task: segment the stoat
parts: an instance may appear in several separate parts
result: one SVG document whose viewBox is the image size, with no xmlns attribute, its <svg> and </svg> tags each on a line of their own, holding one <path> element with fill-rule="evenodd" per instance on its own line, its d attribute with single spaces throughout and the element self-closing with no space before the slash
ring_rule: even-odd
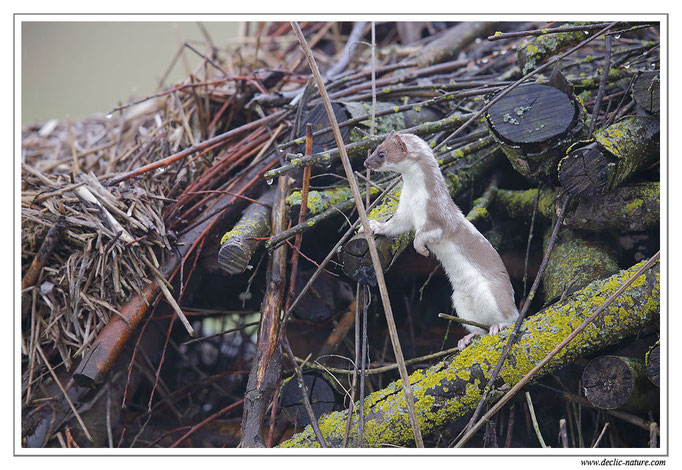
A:
<svg viewBox="0 0 682 470">
<path fill-rule="evenodd" d="M 490 326 L 489 334 L 496 335 L 502 328 L 515 322 L 519 314 L 514 302 L 514 295 L 509 276 L 499 255 L 489 242 L 463 215 L 461 211 L 451 198 L 433 152 L 425 141 L 413 134 L 399 134 L 393 131 L 364 162 L 364 166 L 375 171 L 392 171 L 400 173 L 403 179 L 403 186 L 397 210 L 392 218 L 385 223 L 369 220 L 372 233 L 379 235 L 394 236 L 411 230 L 415 230 L 414 247 L 420 255 L 429 256 L 429 249 L 440 261 L 450 281 L 452 288 L 452 302 L 460 318 L 471 320 Z M 464 349 L 476 335 L 485 334 L 482 328 L 465 325 L 470 333 L 458 341 L 459 350 Z"/>
</svg>

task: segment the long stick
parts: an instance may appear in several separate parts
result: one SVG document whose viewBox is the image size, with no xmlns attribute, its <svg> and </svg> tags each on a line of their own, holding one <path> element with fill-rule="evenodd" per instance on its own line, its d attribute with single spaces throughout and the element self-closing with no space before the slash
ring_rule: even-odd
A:
<svg viewBox="0 0 682 470">
<path fill-rule="evenodd" d="M 531 304 L 534 296 L 547 265 L 567 208 L 572 197 L 566 196 L 557 219 L 544 256 L 528 295 L 524 303 L 503 351 L 489 379 L 474 413 L 467 425 L 466 430 L 471 429 L 479 415 L 491 389 L 509 353 Z"/>
<path fill-rule="evenodd" d="M 382 268 L 374 239 L 368 235 L 367 240 L 376 275 L 378 284 L 396 360 L 399 365 L 399 369 L 408 409 L 409 418 L 417 447 L 424 447 L 423 441 L 416 414 L 413 395 L 403 357 L 389 299 Z M 315 60 L 302 32 L 297 22 L 291 22 L 292 27 L 305 54 L 318 86 L 319 91 L 329 118 L 330 123 L 333 127 L 333 131 L 344 169 L 352 190 L 356 205 L 365 233 L 371 233 L 367 216 L 357 182 L 353 176 L 353 171 L 351 166 L 331 103 Z"/>
</svg>

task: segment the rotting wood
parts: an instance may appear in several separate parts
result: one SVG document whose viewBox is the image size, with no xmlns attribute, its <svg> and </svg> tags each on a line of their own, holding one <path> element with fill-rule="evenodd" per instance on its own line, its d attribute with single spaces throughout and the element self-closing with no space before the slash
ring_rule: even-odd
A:
<svg viewBox="0 0 682 470">
<path fill-rule="evenodd" d="M 594 141 L 590 143 L 576 143 L 568 150 L 568 154 L 560 162 L 558 168 L 559 179 L 562 185 L 571 195 L 586 197 L 604 193 L 612 190 L 655 161 L 659 156 L 659 119 L 647 116 L 630 116 L 594 133 Z"/>
<path fill-rule="evenodd" d="M 636 358 L 607 355 L 594 358 L 585 366 L 582 376 L 582 386 L 586 397 L 595 407 L 603 409 L 625 409 L 647 411 L 657 406 L 658 389 L 654 388 L 647 378 L 645 365 L 643 360 Z"/>
<path fill-rule="evenodd" d="M 655 114 L 660 112 L 660 71 L 651 71 L 649 72 L 643 72 L 635 79 L 631 93 L 634 100 L 641 109 L 650 114 Z"/>
<path fill-rule="evenodd" d="M 231 230 L 225 233 L 221 239 L 221 244 L 218 254 L 218 264 L 227 273 L 233 275 L 239 274 L 245 271 L 254 253 L 263 243 L 263 238 L 268 236 L 271 231 L 270 221 L 271 217 L 271 208 L 275 195 L 275 190 L 270 190 L 258 199 L 258 203 L 252 203 L 244 212 L 240 219 Z"/>
<path fill-rule="evenodd" d="M 482 394 L 481 388 L 497 361 L 510 330 L 505 328 L 497 337 L 485 336 L 476 340 L 461 353 L 429 368 L 415 371 L 410 377 L 422 429 L 427 434 L 461 418 L 473 410 Z M 594 282 L 565 300 L 550 306 L 526 320 L 500 376 L 499 390 L 515 384 L 566 336 L 639 269 L 644 261 L 605 280 Z M 572 362 L 579 357 L 594 353 L 631 335 L 637 334 L 642 328 L 658 322 L 660 303 L 660 284 L 659 263 L 640 276 L 618 297 L 610 304 L 602 314 L 570 343 L 535 376 L 539 378 Z M 400 380 L 366 397 L 365 445 L 375 447 L 386 445 L 409 445 L 412 437 L 409 430 L 403 397 L 397 392 L 400 388 Z M 347 411 L 332 413 L 318 420 L 329 446 L 338 446 L 342 439 Z M 314 447 L 316 443 L 309 427 L 280 445 L 282 447 Z M 353 417 L 350 438 L 357 434 L 357 417 Z"/>
<path fill-rule="evenodd" d="M 657 387 L 660 387 L 660 338 L 651 347 L 647 352 L 645 357 L 646 371 L 647 376 L 652 383 Z"/>
<path fill-rule="evenodd" d="M 620 187 L 600 197 L 595 197 L 584 200 L 580 200 L 578 206 L 567 215 L 565 223 L 569 227 L 593 231 L 604 230 L 643 231 L 652 229 L 660 225 L 660 182 L 651 182 L 627 185 Z"/>
</svg>

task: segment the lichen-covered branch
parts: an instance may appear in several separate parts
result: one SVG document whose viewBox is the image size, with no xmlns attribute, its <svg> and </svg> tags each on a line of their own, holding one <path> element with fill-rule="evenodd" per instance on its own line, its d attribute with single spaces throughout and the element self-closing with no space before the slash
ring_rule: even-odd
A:
<svg viewBox="0 0 682 470">
<path fill-rule="evenodd" d="M 474 409 L 482 395 L 482 390 L 499 358 L 512 328 L 507 328 L 497 336 L 485 336 L 477 340 L 455 357 L 442 361 L 427 369 L 420 369 L 411 374 L 410 380 L 415 396 L 415 404 L 421 429 L 425 436 L 461 418 Z M 643 262 L 606 279 L 594 282 L 565 300 L 550 306 L 525 321 L 500 375 L 499 390 L 514 385 L 582 322 L 642 266 Z M 653 267 L 640 276 L 617 298 L 609 305 L 601 315 L 571 342 L 538 373 L 538 378 L 569 364 L 579 357 L 596 352 L 629 336 L 658 321 L 660 305 L 660 266 L 657 262 Z M 386 445 L 410 445 L 412 439 L 400 380 L 366 397 L 365 411 L 364 445 L 375 447 Z M 328 446 L 339 446 L 342 441 L 347 411 L 331 413 L 318 421 Z M 309 426 L 284 443 L 281 447 L 312 447 L 318 445 Z M 353 416 L 350 438 L 357 438 L 357 416 Z"/>
<path fill-rule="evenodd" d="M 526 40 L 518 47 L 517 54 L 517 62 L 521 70 L 524 75 L 540 66 L 546 59 L 584 40 L 595 32 L 581 30 L 576 31 L 568 31 L 552 34 L 548 34 Z"/>
<path fill-rule="evenodd" d="M 244 272 L 253 254 L 263 242 L 262 238 L 268 236 L 271 232 L 270 222 L 271 218 L 271 206 L 274 200 L 275 190 L 269 190 L 256 203 L 252 203 L 244 212 L 242 216 L 232 229 L 224 234 L 221 240 L 221 244 L 218 254 L 218 263 L 223 270 L 232 275 Z"/>
<path fill-rule="evenodd" d="M 655 228 L 660 225 L 660 182 L 649 182 L 620 187 L 602 196 L 581 200 L 577 207 L 568 213 L 564 222 L 569 227 L 592 231 L 607 230 L 632 231 L 643 231 Z"/>
<path fill-rule="evenodd" d="M 563 187 L 574 196 L 591 196 L 610 191 L 624 182 L 659 158 L 659 119 L 647 116 L 630 116 L 594 133 L 594 141 L 585 145 L 585 141 L 574 145 L 560 162 L 558 168 L 559 179 Z"/>
</svg>

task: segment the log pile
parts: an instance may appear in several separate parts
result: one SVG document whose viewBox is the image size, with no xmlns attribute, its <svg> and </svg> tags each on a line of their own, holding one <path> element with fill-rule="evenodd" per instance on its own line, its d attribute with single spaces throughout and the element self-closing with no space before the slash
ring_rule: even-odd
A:
<svg viewBox="0 0 682 470">
<path fill-rule="evenodd" d="M 21 367 L 22 446 L 28 447 L 264 447 L 417 445 L 397 369 L 407 367 L 425 447 L 453 446 L 479 401 L 512 329 L 477 340 L 460 354 L 454 346 L 465 331 L 451 315 L 450 286 L 436 259 L 415 253 L 412 233 L 375 239 L 380 263 L 372 262 L 367 234 L 362 233 L 349 178 L 356 179 L 369 219 L 386 221 L 394 214 L 402 191 L 397 175 L 365 173 L 362 160 L 393 130 L 418 134 L 432 146 L 454 201 L 502 255 L 519 303 L 529 310 L 487 402 L 491 405 L 516 385 L 532 393 L 533 407 L 521 400 L 506 406 L 466 446 L 536 447 L 540 431 L 552 446 L 642 447 L 656 441 L 660 368 L 659 323 L 660 270 L 657 262 L 633 278 L 646 260 L 656 261 L 660 247 L 660 25 L 621 22 L 564 24 L 539 22 L 299 23 L 321 72 L 354 174 L 346 174 L 322 97 L 290 23 L 249 23 L 244 36 L 226 49 L 205 39 L 202 62 L 182 81 L 83 121 L 51 120 L 22 128 L 21 199 Z M 393 353 L 377 287 L 386 288 L 406 359 L 402 365 Z M 542 360 L 612 295 L 629 283 L 601 314 L 544 366 Z M 522 413 L 538 422 L 538 431 L 521 430 Z M 527 287 L 541 271 L 537 292 Z M 609 422 L 605 437 L 596 432 Z"/>
</svg>

